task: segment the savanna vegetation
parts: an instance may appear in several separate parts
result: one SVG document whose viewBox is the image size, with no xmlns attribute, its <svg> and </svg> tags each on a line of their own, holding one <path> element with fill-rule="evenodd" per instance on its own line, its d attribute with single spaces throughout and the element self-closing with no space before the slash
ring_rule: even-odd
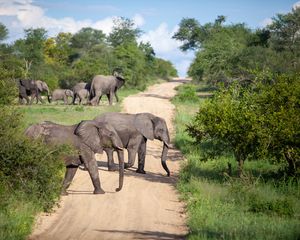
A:
<svg viewBox="0 0 300 240">
<path fill-rule="evenodd" d="M 120 104 L 96 107 L 73 105 L 48 104 L 27 106 L 16 105 L 18 92 L 15 79 L 39 79 L 45 81 L 52 90 L 56 88 L 70 88 L 76 83 L 81 81 L 90 82 L 95 74 L 110 75 L 115 70 L 121 73 L 126 80 L 125 87 L 118 92 L 121 100 L 126 96 L 137 92 L 158 79 L 165 79 L 178 74 L 170 62 L 156 57 L 153 49 L 149 43 L 138 43 L 137 39 L 142 30 L 136 28 L 131 20 L 119 17 L 115 22 L 112 32 L 107 36 L 100 30 L 85 28 L 74 34 L 62 32 L 53 37 L 48 37 L 46 29 L 25 29 L 25 37 L 9 44 L 3 43 L 9 34 L 8 29 L 0 22 L 0 167 L 0 239 L 12 240 L 25 239 L 30 234 L 36 214 L 41 211 L 50 211 L 59 198 L 64 171 L 64 165 L 61 156 L 73 150 L 67 146 L 53 148 L 38 141 L 30 141 L 23 136 L 24 129 L 30 124 L 47 120 L 63 124 L 73 124 L 86 119 L 91 119 L 104 112 L 113 111 L 120 111 Z"/>
<path fill-rule="evenodd" d="M 193 78 L 193 82 L 179 87 L 177 96 L 173 100 L 177 110 L 175 122 L 177 131 L 175 142 L 187 158 L 181 170 L 178 188 L 187 204 L 189 232 L 188 239 L 300 239 L 300 207 L 299 203 L 300 191 L 299 179 L 300 167 L 300 144 L 299 140 L 300 132 L 299 124 L 300 118 L 300 50 L 300 8 L 295 8 L 290 13 L 275 15 L 272 23 L 263 29 L 251 30 L 244 24 L 235 24 L 225 25 L 225 16 L 219 16 L 214 22 L 202 25 L 195 19 L 183 19 L 174 37 L 183 42 L 181 49 L 185 51 L 192 49 L 196 51 L 196 56 L 189 69 L 189 75 Z"/>
</svg>

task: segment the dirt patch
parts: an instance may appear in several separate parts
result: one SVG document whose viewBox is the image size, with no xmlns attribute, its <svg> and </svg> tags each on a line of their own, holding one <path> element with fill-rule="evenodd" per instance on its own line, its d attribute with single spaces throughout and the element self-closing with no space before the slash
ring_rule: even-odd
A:
<svg viewBox="0 0 300 240">
<path fill-rule="evenodd" d="M 100 179 L 102 187 L 107 193 L 103 195 L 92 195 L 93 187 L 87 172 L 79 170 L 69 190 L 69 195 L 62 197 L 59 208 L 49 215 L 44 214 L 38 218 L 36 226 L 30 238 L 43 240 L 52 239 L 66 240 L 77 239 L 91 240 L 116 239 L 183 239 L 187 232 L 186 221 L 183 203 L 179 201 L 175 186 L 180 165 L 183 160 L 181 153 L 174 149 L 169 150 L 167 163 L 171 172 L 171 177 L 167 177 L 165 172 L 161 165 L 160 158 L 163 144 L 159 141 L 148 141 L 145 168 L 147 175 L 134 173 L 138 162 L 136 160 L 134 168 L 125 171 L 124 186 L 120 193 L 114 191 L 118 184 L 118 172 L 108 172 L 106 167 L 106 155 L 101 155 L 99 159 L 100 171 Z M 123 103 L 124 112 L 131 113 L 149 112 L 164 118 L 166 121 L 172 137 L 174 133 L 172 122 L 174 114 L 174 107 L 168 100 L 176 94 L 174 88 L 181 82 L 173 81 L 160 84 L 153 85 L 144 92 L 126 98 Z"/>
</svg>

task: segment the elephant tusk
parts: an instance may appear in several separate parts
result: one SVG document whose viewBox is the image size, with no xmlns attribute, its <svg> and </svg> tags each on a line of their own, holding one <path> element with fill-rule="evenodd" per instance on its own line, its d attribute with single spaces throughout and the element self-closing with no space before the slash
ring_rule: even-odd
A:
<svg viewBox="0 0 300 240">
<path fill-rule="evenodd" d="M 122 148 L 118 146 L 114 147 L 119 150 L 123 151 L 123 148 Z"/>
</svg>

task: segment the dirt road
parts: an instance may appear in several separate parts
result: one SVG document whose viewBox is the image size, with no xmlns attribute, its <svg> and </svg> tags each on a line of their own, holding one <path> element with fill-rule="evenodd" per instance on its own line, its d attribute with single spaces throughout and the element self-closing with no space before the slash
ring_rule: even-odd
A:
<svg viewBox="0 0 300 240">
<path fill-rule="evenodd" d="M 171 177 L 167 177 L 165 172 L 161 165 L 160 158 L 163 144 L 159 141 L 148 141 L 145 169 L 147 174 L 135 174 L 137 160 L 134 168 L 125 171 L 124 188 L 116 194 L 115 189 L 118 185 L 118 172 L 108 172 L 106 167 L 101 167 L 100 176 L 102 187 L 107 193 L 103 195 L 92 195 L 93 187 L 87 171 L 78 171 L 69 190 L 69 195 L 62 198 L 59 208 L 52 214 L 39 216 L 35 229 L 30 237 L 31 240 L 45 240 L 49 239 L 64 240 L 82 239 L 86 240 L 121 239 L 183 239 L 187 231 L 183 203 L 179 201 L 175 186 L 179 166 L 183 159 L 179 151 L 173 149 L 169 151 L 167 163 L 171 172 Z M 174 88 L 181 83 L 175 81 L 153 85 L 144 92 L 126 98 L 123 103 L 123 110 L 128 113 L 149 112 L 164 118 L 169 128 L 172 137 L 174 133 L 172 122 L 174 107 L 169 100 L 175 93 Z M 106 157 L 104 153 L 101 157 L 101 165 L 105 165 Z"/>
</svg>

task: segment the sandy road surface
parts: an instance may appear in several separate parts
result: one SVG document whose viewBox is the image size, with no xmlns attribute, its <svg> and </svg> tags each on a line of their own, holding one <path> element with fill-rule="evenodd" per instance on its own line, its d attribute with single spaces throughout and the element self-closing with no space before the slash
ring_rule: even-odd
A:
<svg viewBox="0 0 300 240">
<path fill-rule="evenodd" d="M 171 149 L 168 154 L 167 163 L 171 172 L 171 177 L 167 177 L 165 172 L 160 163 L 160 157 L 163 144 L 159 141 L 148 141 L 145 168 L 147 175 L 134 173 L 138 162 L 136 160 L 134 168 L 126 170 L 122 192 L 115 193 L 115 189 L 118 185 L 118 172 L 108 172 L 105 166 L 106 160 L 105 154 L 101 156 L 100 164 L 104 166 L 99 170 L 102 187 L 107 193 L 103 195 L 92 195 L 93 187 L 87 172 L 79 170 L 69 190 L 69 195 L 63 197 L 59 208 L 53 213 L 49 215 L 43 215 L 38 218 L 35 229 L 30 237 L 31 240 L 45 240 L 49 239 L 62 240 L 82 239 L 87 240 L 120 239 L 161 239 L 165 240 L 182 239 L 187 232 L 183 203 L 179 201 L 175 188 L 176 176 L 178 172 L 180 163 L 183 159 L 179 151 Z M 174 108 L 169 99 L 176 94 L 174 88 L 181 83 L 175 81 L 154 85 L 143 92 L 125 99 L 123 105 L 124 112 L 132 113 L 149 112 L 165 118 L 171 134 L 174 133 L 172 123 Z"/>
</svg>

